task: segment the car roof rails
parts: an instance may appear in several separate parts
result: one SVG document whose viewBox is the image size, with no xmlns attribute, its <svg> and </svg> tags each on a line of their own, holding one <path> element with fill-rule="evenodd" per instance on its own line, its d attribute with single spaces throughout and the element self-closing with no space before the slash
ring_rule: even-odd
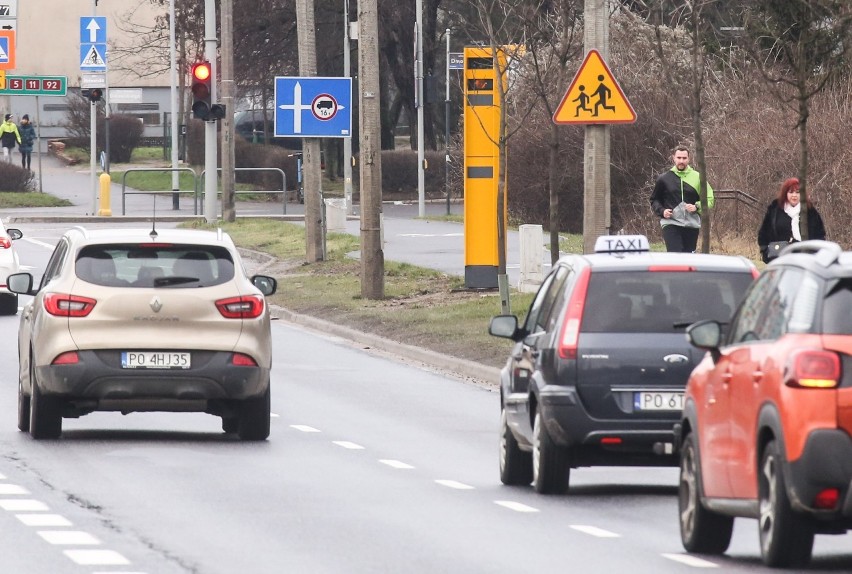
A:
<svg viewBox="0 0 852 574">
<path fill-rule="evenodd" d="M 838 261 L 839 256 L 842 252 L 842 248 L 837 243 L 821 240 L 809 240 L 807 241 L 792 243 L 782 250 L 781 255 L 800 253 L 814 255 L 817 262 L 821 266 L 826 267 Z"/>
</svg>

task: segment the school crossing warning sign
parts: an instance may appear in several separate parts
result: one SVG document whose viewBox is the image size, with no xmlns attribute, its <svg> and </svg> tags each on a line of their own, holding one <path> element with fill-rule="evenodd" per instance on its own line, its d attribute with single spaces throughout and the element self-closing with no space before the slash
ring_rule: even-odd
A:
<svg viewBox="0 0 852 574">
<path fill-rule="evenodd" d="M 598 124 L 631 123 L 636 121 L 636 114 L 623 92 L 598 51 L 593 49 L 589 51 L 586 57 L 553 116 L 553 121 L 557 124 Z"/>
</svg>

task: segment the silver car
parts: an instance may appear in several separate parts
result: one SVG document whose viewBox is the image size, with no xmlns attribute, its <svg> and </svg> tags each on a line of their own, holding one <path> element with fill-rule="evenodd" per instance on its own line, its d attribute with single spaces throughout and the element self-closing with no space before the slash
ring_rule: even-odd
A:
<svg viewBox="0 0 852 574">
<path fill-rule="evenodd" d="M 34 297 L 22 310 L 19 331 L 19 372 L 18 427 L 36 439 L 60 437 L 63 417 L 77 417 L 96 411 L 142 412 L 147 411 L 203 412 L 221 417 L 224 432 L 236 432 L 242 440 L 265 440 L 270 430 L 271 316 L 264 297 L 275 292 L 278 283 L 271 276 L 248 276 L 236 247 L 225 232 L 173 229 L 156 231 L 119 229 L 88 230 L 78 227 L 67 231 L 57 244 L 37 288 L 29 272 L 9 276 L 9 290 Z"/>
<path fill-rule="evenodd" d="M 17 313 L 18 307 L 18 298 L 17 294 L 10 292 L 7 287 L 6 280 L 9 275 L 19 272 L 19 259 L 13 244 L 14 241 L 23 237 L 23 233 L 18 229 L 12 228 L 6 229 L 0 221 L 0 315 L 13 315 Z"/>
</svg>

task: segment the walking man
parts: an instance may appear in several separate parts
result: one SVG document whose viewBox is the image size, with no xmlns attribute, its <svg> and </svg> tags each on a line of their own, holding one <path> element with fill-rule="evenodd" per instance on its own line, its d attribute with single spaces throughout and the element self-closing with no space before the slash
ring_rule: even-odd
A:
<svg viewBox="0 0 852 574">
<path fill-rule="evenodd" d="M 700 212 L 701 208 L 699 191 L 701 175 L 689 165 L 690 158 L 688 147 L 678 146 L 673 153 L 673 167 L 658 177 L 650 198 L 651 210 L 659 217 L 664 241 L 668 252 L 692 252 L 696 250 L 701 222 Z M 707 183 L 707 206 L 712 209 L 714 203 L 713 188 Z"/>
</svg>

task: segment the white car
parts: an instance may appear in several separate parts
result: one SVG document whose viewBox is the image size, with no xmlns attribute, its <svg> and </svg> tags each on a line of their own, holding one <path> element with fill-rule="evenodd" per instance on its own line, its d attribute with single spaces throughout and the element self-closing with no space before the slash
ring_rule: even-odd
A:
<svg viewBox="0 0 852 574">
<path fill-rule="evenodd" d="M 21 238 L 24 234 L 18 229 L 12 228 L 6 229 L 0 221 L 0 314 L 5 315 L 16 315 L 18 308 L 18 295 L 10 292 L 7 287 L 6 278 L 10 275 L 19 272 L 19 261 L 18 256 L 13 246 L 13 241 Z"/>
</svg>

